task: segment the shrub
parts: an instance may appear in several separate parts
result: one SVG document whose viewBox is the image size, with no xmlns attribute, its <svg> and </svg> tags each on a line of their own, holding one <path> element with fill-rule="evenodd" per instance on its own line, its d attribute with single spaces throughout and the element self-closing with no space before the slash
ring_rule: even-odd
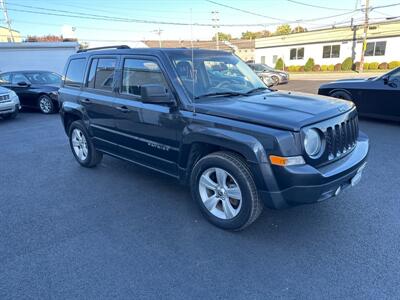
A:
<svg viewBox="0 0 400 300">
<path fill-rule="evenodd" d="M 328 71 L 334 71 L 335 66 L 333 65 L 328 65 Z"/>
<path fill-rule="evenodd" d="M 379 63 L 377 62 L 371 62 L 370 64 L 369 62 L 368 70 L 377 70 L 379 66 Z M 365 66 L 364 69 L 366 69 Z"/>
<path fill-rule="evenodd" d="M 351 57 L 347 57 L 349 58 L 346 58 L 343 62 L 341 66 L 341 70 L 344 71 L 349 71 L 351 70 L 353 65 L 353 61 Z"/>
<path fill-rule="evenodd" d="M 388 63 L 384 62 L 384 63 L 379 64 L 378 69 L 381 70 L 387 70 L 388 68 Z"/>
<path fill-rule="evenodd" d="M 321 67 L 321 71 L 327 71 L 328 70 L 328 66 L 326 65 L 322 65 Z"/>
<path fill-rule="evenodd" d="M 342 64 L 340 63 L 336 64 L 334 67 L 334 71 L 340 71 L 342 68 Z"/>
<path fill-rule="evenodd" d="M 317 64 L 318 65 L 314 65 L 312 69 L 312 71 L 316 72 L 320 72 L 321 70 L 321 66 Z"/>
<path fill-rule="evenodd" d="M 305 72 L 305 66 L 299 66 L 299 70 L 297 71 L 301 72 Z"/>
<path fill-rule="evenodd" d="M 309 58 L 306 63 L 304 67 L 304 70 L 307 72 L 312 71 L 312 70 L 314 66 L 315 65 L 314 60 L 313 58 Z"/>
<path fill-rule="evenodd" d="M 369 68 L 369 63 L 364 63 L 364 70 L 368 70 Z"/>
<path fill-rule="evenodd" d="M 391 61 L 388 66 L 390 68 L 388 69 L 393 69 L 399 67 L 400 65 L 400 61 Z"/>
<path fill-rule="evenodd" d="M 275 69 L 279 70 L 283 70 L 284 66 L 284 62 L 282 58 L 279 58 L 276 63 L 275 68 Z"/>
</svg>

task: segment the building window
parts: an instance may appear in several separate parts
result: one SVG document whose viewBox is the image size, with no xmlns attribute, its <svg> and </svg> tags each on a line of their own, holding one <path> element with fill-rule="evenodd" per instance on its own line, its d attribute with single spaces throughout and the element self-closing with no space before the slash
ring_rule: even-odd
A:
<svg viewBox="0 0 400 300">
<path fill-rule="evenodd" d="M 304 48 L 294 48 L 290 49 L 290 60 L 299 60 L 304 58 Z"/>
<path fill-rule="evenodd" d="M 340 45 L 330 45 L 328 46 L 324 46 L 323 49 L 323 58 L 339 58 L 340 56 Z"/>
<path fill-rule="evenodd" d="M 386 47 L 386 41 L 383 41 L 379 42 L 371 42 L 367 43 L 366 49 L 365 52 L 365 56 L 383 56 L 385 55 Z"/>
</svg>

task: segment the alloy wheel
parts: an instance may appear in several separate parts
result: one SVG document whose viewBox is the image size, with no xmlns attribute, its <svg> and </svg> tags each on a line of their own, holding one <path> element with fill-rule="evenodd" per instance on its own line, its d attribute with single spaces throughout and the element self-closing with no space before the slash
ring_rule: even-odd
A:
<svg viewBox="0 0 400 300">
<path fill-rule="evenodd" d="M 75 128 L 72 132 L 71 137 L 72 144 L 74 151 L 76 155 L 81 161 L 85 161 L 88 155 L 88 146 L 87 141 L 83 133 L 80 129 Z"/>
<path fill-rule="evenodd" d="M 42 112 L 47 114 L 50 113 L 52 109 L 52 105 L 51 100 L 46 97 L 42 97 L 39 102 L 39 105 Z"/>
<path fill-rule="evenodd" d="M 199 180 L 199 191 L 201 199 L 204 205 L 209 212 L 216 217 L 222 219 L 232 219 L 238 215 L 242 206 L 242 195 L 240 187 L 234 177 L 226 171 L 220 168 L 209 168 L 202 173 Z"/>
</svg>

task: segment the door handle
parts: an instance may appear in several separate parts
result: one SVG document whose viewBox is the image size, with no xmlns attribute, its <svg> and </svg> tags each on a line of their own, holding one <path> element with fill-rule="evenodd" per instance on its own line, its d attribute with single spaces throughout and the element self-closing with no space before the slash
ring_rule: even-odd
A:
<svg viewBox="0 0 400 300">
<path fill-rule="evenodd" d="M 87 99 L 81 99 L 81 102 L 86 104 L 90 104 L 93 102 L 91 100 L 86 98 Z"/>
<path fill-rule="evenodd" d="M 116 109 L 122 112 L 126 113 L 131 111 L 131 109 L 130 109 L 126 106 L 117 106 Z"/>
</svg>

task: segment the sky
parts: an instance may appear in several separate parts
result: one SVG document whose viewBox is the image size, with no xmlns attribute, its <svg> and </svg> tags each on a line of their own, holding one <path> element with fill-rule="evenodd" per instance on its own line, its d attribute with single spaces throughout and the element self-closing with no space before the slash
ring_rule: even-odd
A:
<svg viewBox="0 0 400 300">
<path fill-rule="evenodd" d="M 216 4 L 206 0 L 69 0 L 5 0 L 11 22 L 14 29 L 19 31 L 23 37 L 33 35 L 62 34 L 63 25 L 74 27 L 76 37 L 81 41 L 93 42 L 108 41 L 129 41 L 152 40 L 183 39 L 210 40 L 217 30 L 211 26 L 167 25 L 158 22 L 172 22 L 192 24 L 212 24 L 212 11 L 218 11 L 218 17 L 220 26 L 219 31 L 229 33 L 234 37 L 240 37 L 241 33 L 247 30 L 252 31 L 266 30 L 274 31 L 277 25 L 287 21 L 292 22 L 292 28 L 298 24 L 309 29 L 318 28 L 348 22 L 353 16 L 357 22 L 362 22 L 363 16 L 363 11 L 352 12 L 356 6 L 360 9 L 365 0 L 297 0 L 301 2 L 324 7 L 312 7 L 285 0 L 212 0 L 220 4 L 231 6 L 240 10 L 236 10 Z M 400 16 L 400 5 L 386 8 L 373 9 L 371 13 L 371 21 L 378 21 L 389 17 Z M 370 0 L 371 6 L 379 6 L 400 3 L 396 0 Z M 153 23 L 136 23 L 133 19 L 155 22 Z M 64 16 L 70 14 L 79 15 L 79 18 Z M 161 29 L 160 37 L 156 32 Z M 105 21 L 104 17 L 113 18 Z"/>
</svg>

